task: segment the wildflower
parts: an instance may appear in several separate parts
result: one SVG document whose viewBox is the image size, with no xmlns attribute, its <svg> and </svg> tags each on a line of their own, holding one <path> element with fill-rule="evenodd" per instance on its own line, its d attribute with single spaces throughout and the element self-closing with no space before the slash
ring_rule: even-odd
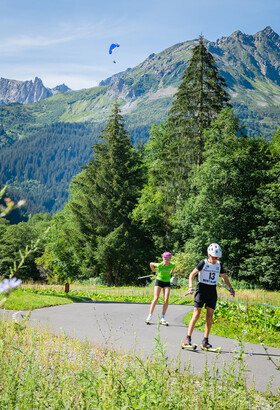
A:
<svg viewBox="0 0 280 410">
<path fill-rule="evenodd" d="M 4 282 L 0 283 L 0 293 L 4 292 L 7 294 L 9 294 L 10 293 L 12 289 L 16 289 L 22 282 L 20 279 L 16 279 L 16 277 L 15 277 L 11 279 L 4 279 Z"/>
<path fill-rule="evenodd" d="M 247 331 L 246 329 L 245 329 L 243 329 L 243 333 L 245 333 L 246 335 Z"/>
</svg>

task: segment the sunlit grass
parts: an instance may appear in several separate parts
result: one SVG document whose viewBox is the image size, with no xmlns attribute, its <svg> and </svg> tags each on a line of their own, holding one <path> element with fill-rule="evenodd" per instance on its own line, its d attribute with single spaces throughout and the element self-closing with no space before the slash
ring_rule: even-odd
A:
<svg viewBox="0 0 280 410">
<path fill-rule="evenodd" d="M 21 288 L 16 291 L 11 293 L 4 305 L 4 308 L 8 310 L 31 310 L 44 307 L 51 306 L 61 305 L 83 301 L 88 298 L 83 297 L 66 295 L 43 295 L 32 293 L 25 293 Z M 4 296 L 0 296 L 0 303 Z"/>
<path fill-rule="evenodd" d="M 204 410 L 212 409 L 245 410 L 261 408 L 270 409 L 278 408 L 280 404 L 280 394 L 261 394 L 255 391 L 253 387 L 246 385 L 244 368 L 238 359 L 220 369 L 205 366 L 204 373 L 199 376 L 195 374 L 189 366 L 183 369 L 179 360 L 169 362 L 164 347 L 157 335 L 154 341 L 154 351 L 151 357 L 136 356 L 132 353 L 125 354 L 77 340 L 62 334 L 54 336 L 44 328 L 30 328 L 27 322 L 23 327 L 20 323 L 0 321 L 0 348 L 1 352 L 0 371 L 0 409 L 7 409 L 142 409 L 166 409 L 182 410 L 190 408 Z"/>
<path fill-rule="evenodd" d="M 236 293 L 234 298 L 232 298 L 227 290 L 221 287 L 217 287 L 218 294 L 219 294 L 230 299 L 234 299 L 246 303 L 252 303 L 263 304 L 265 303 L 273 306 L 280 307 L 280 291 L 273 291 L 275 292 L 259 289 L 236 289 Z"/>
</svg>

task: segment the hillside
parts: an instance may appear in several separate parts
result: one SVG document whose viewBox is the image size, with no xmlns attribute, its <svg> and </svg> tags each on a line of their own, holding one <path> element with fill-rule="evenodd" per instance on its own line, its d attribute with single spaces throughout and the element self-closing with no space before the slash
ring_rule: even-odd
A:
<svg viewBox="0 0 280 410">
<path fill-rule="evenodd" d="M 177 44 L 157 54 L 152 54 L 142 63 L 135 67 L 101 82 L 99 86 L 89 89 L 60 93 L 32 104 L 8 104 L 0 107 L 0 182 L 12 184 L 15 188 L 18 184 L 26 186 L 29 180 L 36 180 L 31 171 L 20 176 L 21 181 L 16 173 L 11 172 L 7 175 L 7 169 L 14 169 L 13 162 L 18 163 L 19 157 L 13 157 L 12 152 L 16 152 L 19 146 L 28 153 L 28 148 L 34 139 L 39 139 L 43 129 L 48 131 L 54 137 L 45 139 L 46 148 L 42 150 L 42 156 L 51 152 L 57 124 L 67 123 L 65 138 L 71 135 L 77 124 L 84 124 L 91 141 L 97 137 L 116 99 L 120 101 L 127 128 L 130 132 L 134 143 L 147 140 L 150 126 L 166 119 L 175 93 L 192 54 L 192 50 L 198 39 Z M 245 124 L 248 134 L 253 136 L 260 135 L 270 138 L 279 126 L 280 90 L 280 36 L 269 27 L 253 35 L 248 35 L 238 31 L 213 43 L 205 40 L 205 44 L 215 59 L 218 69 L 227 82 L 232 104 L 237 115 Z M 58 184 L 48 186 L 54 198 L 56 190 L 61 192 L 67 190 L 71 177 L 78 172 L 77 168 L 67 171 L 68 178 L 63 178 L 63 186 L 57 186 L 62 181 L 58 178 Z M 89 145 L 86 157 L 77 151 L 77 167 L 82 165 L 89 159 L 90 151 Z M 57 207 L 47 206 L 48 211 L 54 211 Z M 33 163 L 31 149 L 29 162 Z M 59 144 L 59 133 L 55 142 Z M 54 167 L 58 173 L 59 164 Z M 63 201 L 58 200 L 60 207 Z M 13 144 L 13 151 L 9 148 Z M 34 173 L 38 173 L 34 167 Z"/>
</svg>

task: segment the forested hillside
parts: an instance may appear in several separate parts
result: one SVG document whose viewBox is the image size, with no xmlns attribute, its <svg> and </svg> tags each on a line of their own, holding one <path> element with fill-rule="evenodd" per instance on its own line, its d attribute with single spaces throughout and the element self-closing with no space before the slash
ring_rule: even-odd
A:
<svg viewBox="0 0 280 410">
<path fill-rule="evenodd" d="M 185 70 L 189 64 L 193 49 L 198 43 L 198 39 L 175 45 L 157 54 L 152 54 L 141 64 L 102 82 L 100 86 L 91 89 L 65 93 L 61 93 L 33 104 L 9 104 L 0 107 L 0 152 L 1 158 L 0 181 L 18 190 L 24 189 L 24 196 L 33 198 L 34 209 L 54 212 L 62 206 L 67 197 L 64 191 L 72 176 L 76 175 L 78 167 L 72 160 L 67 163 L 67 178 L 60 176 L 66 172 L 58 166 L 64 167 L 63 160 L 52 167 L 52 143 L 59 144 L 60 132 L 55 135 L 56 124 L 67 123 L 61 144 L 71 145 L 71 151 L 75 149 L 76 164 L 83 165 L 88 157 L 84 157 L 84 151 L 90 152 L 91 140 L 85 140 L 83 151 L 72 142 L 72 133 L 82 122 L 94 138 L 105 125 L 105 120 L 117 99 L 134 145 L 147 142 L 152 124 L 158 124 L 166 120 L 175 94 L 181 82 Z M 248 35 L 237 31 L 227 37 L 219 39 L 215 42 L 204 41 L 206 49 L 211 52 L 217 67 L 227 84 L 227 91 L 235 113 L 245 127 L 247 135 L 264 137 L 270 141 L 279 124 L 280 90 L 280 36 L 269 27 L 253 35 Z M 40 179 L 41 171 L 35 169 L 38 163 L 33 160 L 33 142 L 45 134 L 47 128 L 53 137 L 44 139 L 46 145 L 42 158 L 43 163 L 50 163 L 53 174 L 47 183 L 50 200 L 42 196 L 34 197 L 34 184 L 45 184 L 45 178 Z M 24 154 L 23 161 L 18 153 L 18 145 Z M 21 169 L 20 181 L 17 173 Z M 9 166 L 6 159 L 9 158 Z"/>
<path fill-rule="evenodd" d="M 27 209 L 29 213 L 56 211 L 62 208 L 68 197 L 68 188 L 73 176 L 81 171 L 81 167 L 87 163 L 92 153 L 91 146 L 96 141 L 98 130 L 87 124 L 81 123 L 53 123 L 52 125 L 43 127 L 35 132 L 32 136 L 17 141 L 10 147 L 0 152 L 0 180 L 5 182 L 8 186 L 8 190 L 9 194 L 16 198 L 26 198 L 28 205 Z"/>
</svg>

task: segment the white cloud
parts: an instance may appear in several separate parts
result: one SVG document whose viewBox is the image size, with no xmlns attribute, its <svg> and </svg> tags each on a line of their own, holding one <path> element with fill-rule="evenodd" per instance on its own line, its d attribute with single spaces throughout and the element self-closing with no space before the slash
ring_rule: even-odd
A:
<svg viewBox="0 0 280 410">
<path fill-rule="evenodd" d="M 108 39 L 118 31 L 122 31 L 122 19 L 113 22 L 108 20 L 102 20 L 95 23 L 88 23 L 72 24 L 61 22 L 57 24 L 56 31 L 52 28 L 46 28 L 47 34 L 38 34 L 36 30 L 35 36 L 32 33 L 26 34 L 26 32 L 31 30 L 26 29 L 24 34 L 20 33 L 15 36 L 7 37 L 5 39 L 5 32 L 1 33 L 0 50 L 0 54 L 11 55 L 15 53 L 33 49 L 52 47 L 59 44 L 64 44 L 79 40 Z"/>
<path fill-rule="evenodd" d="M 72 41 L 78 37 L 72 36 L 67 36 L 58 38 L 54 37 L 55 38 L 49 37 L 40 36 L 34 37 L 35 36 L 30 37 L 25 35 L 20 35 L 14 38 L 9 38 L 5 40 L 0 42 L 0 53 L 13 53 L 14 51 L 32 48 L 41 47 L 46 47 L 58 44 L 67 42 Z"/>
</svg>

